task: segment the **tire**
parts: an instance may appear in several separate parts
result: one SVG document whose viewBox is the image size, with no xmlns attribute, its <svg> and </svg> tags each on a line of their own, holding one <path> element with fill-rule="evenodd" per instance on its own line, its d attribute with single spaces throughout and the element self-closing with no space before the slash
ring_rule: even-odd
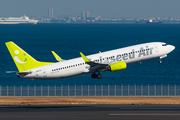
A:
<svg viewBox="0 0 180 120">
<path fill-rule="evenodd" d="M 93 73 L 91 76 L 93 79 L 97 78 L 97 75 Z"/>
<path fill-rule="evenodd" d="M 100 75 L 99 73 L 97 76 L 97 79 L 101 79 L 102 77 L 101 73 Z"/>
<path fill-rule="evenodd" d="M 160 65 L 162 62 L 163 61 L 159 61 Z"/>
</svg>

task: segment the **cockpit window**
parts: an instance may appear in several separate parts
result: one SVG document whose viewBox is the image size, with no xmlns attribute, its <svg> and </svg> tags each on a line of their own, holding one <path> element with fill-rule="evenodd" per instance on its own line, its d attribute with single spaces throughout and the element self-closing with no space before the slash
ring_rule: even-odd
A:
<svg viewBox="0 0 180 120">
<path fill-rule="evenodd" d="M 166 46 L 166 42 L 165 44 L 162 44 L 162 46 Z"/>
</svg>

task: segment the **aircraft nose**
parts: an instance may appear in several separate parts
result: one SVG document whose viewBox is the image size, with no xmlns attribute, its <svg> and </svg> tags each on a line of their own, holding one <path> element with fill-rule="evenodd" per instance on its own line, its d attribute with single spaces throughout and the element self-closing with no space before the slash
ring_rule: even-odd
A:
<svg viewBox="0 0 180 120">
<path fill-rule="evenodd" d="M 175 48 L 175 46 L 171 45 L 169 47 L 170 51 L 173 51 Z"/>
</svg>

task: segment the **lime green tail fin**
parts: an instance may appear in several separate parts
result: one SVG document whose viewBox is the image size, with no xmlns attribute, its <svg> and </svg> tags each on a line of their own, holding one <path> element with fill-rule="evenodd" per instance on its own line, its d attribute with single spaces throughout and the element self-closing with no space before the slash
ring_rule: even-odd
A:
<svg viewBox="0 0 180 120">
<path fill-rule="evenodd" d="M 15 63 L 19 71 L 20 72 L 28 70 L 39 67 L 50 64 L 53 64 L 50 62 L 40 62 L 36 60 L 27 53 L 22 49 L 14 43 L 11 41 L 9 42 L 7 42 L 5 43 Z"/>
</svg>

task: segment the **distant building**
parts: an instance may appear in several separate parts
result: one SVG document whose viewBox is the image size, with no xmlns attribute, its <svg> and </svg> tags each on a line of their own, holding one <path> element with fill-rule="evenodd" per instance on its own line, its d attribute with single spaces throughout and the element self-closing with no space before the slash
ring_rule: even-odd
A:
<svg viewBox="0 0 180 120">
<path fill-rule="evenodd" d="M 53 18 L 53 9 L 51 8 L 49 9 L 48 10 L 48 18 Z"/>
<path fill-rule="evenodd" d="M 90 12 L 88 10 L 85 14 L 86 19 L 87 18 L 90 17 Z"/>
<path fill-rule="evenodd" d="M 85 20 L 85 12 L 81 12 L 81 19 L 84 20 Z"/>
</svg>

